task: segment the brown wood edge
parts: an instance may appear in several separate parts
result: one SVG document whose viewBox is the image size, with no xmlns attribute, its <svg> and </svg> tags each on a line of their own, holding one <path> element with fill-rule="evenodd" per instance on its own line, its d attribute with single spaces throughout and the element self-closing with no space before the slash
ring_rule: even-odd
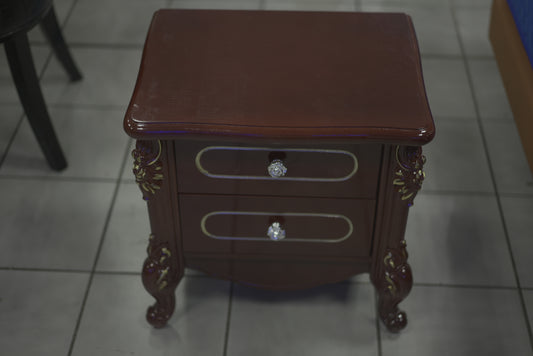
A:
<svg viewBox="0 0 533 356">
<path fill-rule="evenodd" d="M 491 17 L 489 31 L 489 36 L 507 95 L 528 161 L 531 172 L 533 173 L 533 69 L 523 45 L 512 14 L 506 0 L 494 0 L 492 6 Z"/>
<path fill-rule="evenodd" d="M 296 128 L 276 127 L 270 128 L 266 127 L 192 124 L 184 128 L 183 124 L 173 124 L 157 123 L 149 124 L 136 122 L 127 114 L 124 120 L 124 131 L 132 138 L 144 140 L 152 140 L 159 139 L 163 140 L 184 139 L 190 139 L 215 138 L 220 141 L 233 141 L 268 142 L 277 141 L 281 142 L 290 141 L 295 142 L 312 140 L 319 143 L 380 143 L 415 146 L 425 145 L 433 139 L 435 134 L 434 124 L 427 128 L 406 129 L 379 127 L 314 127 Z M 339 130 L 343 130 L 342 135 L 338 134 Z"/>
</svg>

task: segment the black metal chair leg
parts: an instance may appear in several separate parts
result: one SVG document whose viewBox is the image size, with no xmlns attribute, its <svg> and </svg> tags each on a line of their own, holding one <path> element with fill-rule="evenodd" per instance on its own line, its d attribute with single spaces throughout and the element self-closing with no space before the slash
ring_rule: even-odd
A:
<svg viewBox="0 0 533 356">
<path fill-rule="evenodd" d="M 4 44 L 8 61 L 20 100 L 24 108 L 27 117 L 35 135 L 48 162 L 51 168 L 58 171 L 66 168 L 67 163 L 60 146 L 53 128 L 39 84 L 32 57 L 26 32 L 22 32 L 12 36 Z"/>
<path fill-rule="evenodd" d="M 58 23 L 54 8 L 53 6 L 41 22 L 41 28 L 51 45 L 56 56 L 67 72 L 72 82 L 73 81 L 77 81 L 82 79 L 82 76 L 75 63 L 72 57 L 65 41 Z"/>
</svg>

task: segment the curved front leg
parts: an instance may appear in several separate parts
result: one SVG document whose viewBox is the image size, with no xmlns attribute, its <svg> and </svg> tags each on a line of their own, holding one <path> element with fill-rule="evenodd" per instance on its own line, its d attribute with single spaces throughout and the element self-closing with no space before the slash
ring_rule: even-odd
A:
<svg viewBox="0 0 533 356">
<path fill-rule="evenodd" d="M 389 331 L 394 332 L 398 332 L 406 326 L 407 320 L 406 313 L 398 308 L 398 304 L 408 295 L 412 287 L 412 278 L 411 269 L 407 261 L 408 256 L 405 241 L 401 241 L 401 247 L 394 249 L 388 249 L 383 260 L 384 267 L 378 288 L 378 309 L 381 319 Z"/>
<path fill-rule="evenodd" d="M 156 236 L 151 234 L 147 251 L 148 256 L 143 265 L 142 278 L 143 284 L 146 290 L 156 299 L 156 303 L 148 308 L 146 316 L 149 323 L 157 328 L 163 327 L 167 322 L 173 313 L 175 306 L 175 300 L 174 291 L 181 278 L 181 274 L 176 274 L 172 267 L 172 254 L 168 248 L 168 244 L 157 240 Z"/>
<path fill-rule="evenodd" d="M 374 252 L 371 277 L 378 293 L 378 310 L 380 318 L 390 332 L 398 332 L 407 325 L 406 313 L 398 309 L 398 304 L 407 297 L 412 287 L 413 282 L 411 269 L 407 261 L 408 256 L 404 237 L 409 208 L 413 205 L 414 199 L 420 189 L 425 176 L 423 169 L 425 158 L 420 147 L 406 146 L 387 146 L 383 160 L 386 168 L 382 171 L 378 214 L 375 239 L 377 246 Z"/>
<path fill-rule="evenodd" d="M 171 198 L 176 197 L 174 169 L 170 168 L 173 163 L 173 147 L 166 147 L 173 144 L 167 142 L 138 140 L 135 149 L 132 154 L 134 158 L 134 166 L 133 170 L 137 183 L 143 194 L 143 198 L 147 201 L 152 231 L 147 250 L 148 256 L 143 264 L 142 279 L 144 287 L 156 300 L 155 304 L 148 308 L 146 316 L 148 322 L 156 328 L 160 328 L 164 326 L 172 315 L 175 307 L 175 290 L 184 273 L 183 258 L 181 254 L 177 223 L 175 218 L 178 214 L 176 201 Z"/>
</svg>

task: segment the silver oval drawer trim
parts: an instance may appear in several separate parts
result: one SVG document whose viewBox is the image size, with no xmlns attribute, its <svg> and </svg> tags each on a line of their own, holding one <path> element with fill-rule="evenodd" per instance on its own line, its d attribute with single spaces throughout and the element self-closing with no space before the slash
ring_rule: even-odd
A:
<svg viewBox="0 0 533 356">
<path fill-rule="evenodd" d="M 329 182 L 339 182 L 348 180 L 358 171 L 358 161 L 356 157 L 353 153 L 344 150 L 322 149 L 271 148 L 265 147 L 242 147 L 220 146 L 208 146 L 198 152 L 195 158 L 195 163 L 198 170 L 203 174 L 211 178 L 228 179 L 259 180 L 293 181 Z M 202 154 L 212 150 L 245 151 L 272 151 L 295 152 L 313 152 L 337 154 L 341 154 L 346 155 L 353 159 L 353 170 L 348 175 L 337 178 L 324 178 L 302 177 L 288 177 L 284 176 L 275 178 L 267 175 L 263 176 L 237 175 L 233 175 L 217 174 L 211 173 L 202 166 L 201 161 Z"/>
<path fill-rule="evenodd" d="M 299 242 L 322 243 L 339 243 L 346 240 L 354 231 L 354 226 L 350 219 L 343 215 L 337 214 L 309 213 L 290 213 L 262 212 L 230 211 L 214 211 L 203 216 L 200 223 L 201 231 L 208 237 L 219 240 L 235 240 L 256 241 L 285 242 Z M 348 232 L 342 237 L 335 239 L 316 239 L 288 237 L 284 239 L 276 241 L 265 236 L 255 237 L 244 237 L 222 236 L 215 235 L 206 230 L 206 222 L 209 218 L 216 215 L 238 215 L 261 216 L 288 216 L 311 217 L 319 217 L 341 219 L 347 223 L 348 227 Z"/>
</svg>

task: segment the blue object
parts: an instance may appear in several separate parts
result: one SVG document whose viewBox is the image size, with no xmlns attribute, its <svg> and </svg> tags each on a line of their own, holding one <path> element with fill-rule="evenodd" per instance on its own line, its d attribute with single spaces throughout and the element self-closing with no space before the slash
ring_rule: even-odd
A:
<svg viewBox="0 0 533 356">
<path fill-rule="evenodd" d="M 531 64 L 533 67 L 533 0 L 507 0 L 509 6 L 523 44 Z"/>
</svg>

